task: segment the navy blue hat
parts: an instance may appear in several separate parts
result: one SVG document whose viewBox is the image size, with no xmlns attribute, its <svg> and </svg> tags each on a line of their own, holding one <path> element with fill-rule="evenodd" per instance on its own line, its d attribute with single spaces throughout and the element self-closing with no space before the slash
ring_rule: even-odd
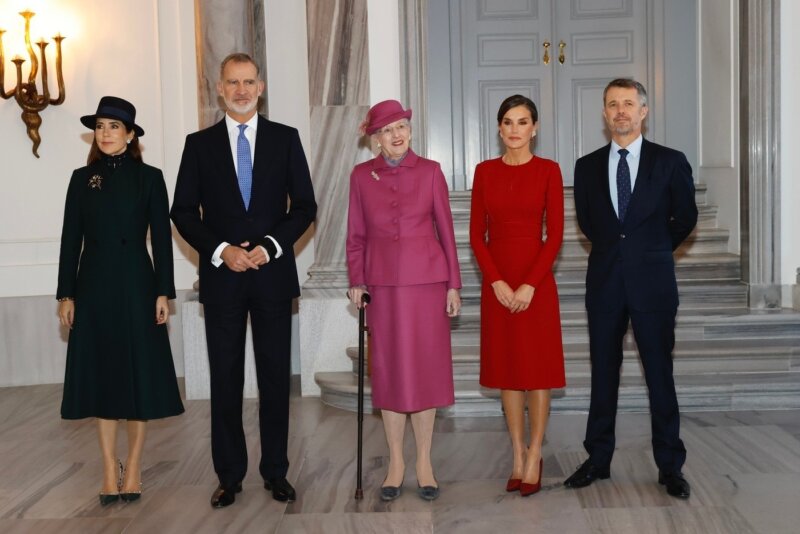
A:
<svg viewBox="0 0 800 534">
<path fill-rule="evenodd" d="M 81 116 L 80 121 L 88 128 L 94 130 L 96 125 L 97 118 L 106 118 L 119 120 L 125 124 L 129 130 L 133 130 L 139 138 L 144 135 L 144 130 L 135 123 L 136 109 L 131 103 L 121 98 L 110 96 L 103 96 L 100 101 L 96 113 L 92 115 Z"/>
</svg>

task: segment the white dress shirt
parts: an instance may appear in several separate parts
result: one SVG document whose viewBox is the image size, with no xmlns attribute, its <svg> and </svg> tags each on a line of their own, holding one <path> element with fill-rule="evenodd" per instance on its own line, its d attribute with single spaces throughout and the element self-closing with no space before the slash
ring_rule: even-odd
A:
<svg viewBox="0 0 800 534">
<path fill-rule="evenodd" d="M 620 156 L 618 152 L 622 147 L 612 140 L 609 156 L 608 169 L 609 191 L 614 210 L 619 217 L 617 187 L 617 168 L 620 160 Z M 630 177 L 631 193 L 633 191 L 637 177 L 643 139 L 642 135 L 638 135 L 637 139 L 624 148 L 629 152 L 626 157 L 630 172 Z"/>
<path fill-rule="evenodd" d="M 233 119 L 226 112 L 225 119 L 226 127 L 228 131 L 232 157 L 237 175 L 238 177 L 238 139 L 240 131 L 239 128 L 240 123 Z M 258 123 L 258 114 L 256 113 L 247 122 L 243 123 L 247 126 L 244 131 L 244 135 L 249 142 L 251 161 L 254 166 L 256 136 Z M 223 262 L 221 254 L 225 247 L 231 244 L 227 242 L 222 242 L 215 250 L 212 255 L 211 262 L 215 267 L 219 267 Z M 265 237 L 270 239 L 275 246 L 277 251 L 275 255 L 276 260 L 282 255 L 282 249 L 278 242 L 271 236 L 267 235 Z M 260 247 L 269 261 L 270 257 L 266 249 L 262 245 Z"/>
</svg>

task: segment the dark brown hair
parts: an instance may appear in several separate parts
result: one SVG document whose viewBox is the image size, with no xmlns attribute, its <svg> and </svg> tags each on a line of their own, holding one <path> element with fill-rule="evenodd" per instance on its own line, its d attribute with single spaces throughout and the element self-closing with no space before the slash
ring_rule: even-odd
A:
<svg viewBox="0 0 800 534">
<path fill-rule="evenodd" d="M 527 97 L 517 94 L 515 94 L 505 99 L 501 104 L 497 114 L 497 119 L 498 125 L 502 123 L 503 118 L 510 109 L 519 106 L 525 106 L 530 112 L 532 120 L 534 124 L 538 122 L 538 111 L 533 101 Z"/>
<path fill-rule="evenodd" d="M 636 89 L 639 99 L 640 104 L 643 108 L 647 106 L 647 94 L 643 85 L 639 82 L 632 79 L 622 78 L 611 80 L 603 91 L 603 104 L 605 107 L 606 99 L 606 95 L 609 89 L 613 87 L 624 88 L 632 88 Z"/>
</svg>

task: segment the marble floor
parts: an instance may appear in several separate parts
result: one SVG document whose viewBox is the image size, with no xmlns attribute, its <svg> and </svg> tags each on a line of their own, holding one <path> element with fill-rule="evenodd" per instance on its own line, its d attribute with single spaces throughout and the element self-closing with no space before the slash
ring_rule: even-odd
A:
<svg viewBox="0 0 800 534">
<path fill-rule="evenodd" d="M 585 415 L 560 414 L 552 418 L 545 446 L 544 491 L 527 499 L 504 491 L 505 479 L 510 472 L 510 447 L 502 418 L 437 419 L 433 461 L 442 490 L 441 497 L 431 504 L 416 497 L 413 464 L 413 437 L 409 426 L 406 437 L 407 471 L 403 494 L 395 503 L 383 503 L 376 497 L 388 458 L 379 417 L 365 416 L 364 465 L 364 500 L 354 501 L 356 415 L 323 405 L 317 398 L 292 397 L 289 478 L 300 492 L 297 502 L 288 505 L 275 502 L 264 489 L 257 471 L 256 402 L 246 401 L 245 417 L 249 434 L 250 470 L 234 506 L 214 511 L 207 503 L 216 483 L 210 457 L 209 402 L 188 400 L 184 416 L 151 423 L 145 452 L 144 493 L 140 502 L 100 507 L 96 496 L 101 478 L 93 421 L 63 421 L 58 417 L 61 385 L 0 388 L 0 533 L 239 533 L 348 532 L 449 533 L 489 532 L 630 533 L 797 533 L 800 522 L 800 411 L 688 413 L 683 419 L 683 438 L 689 453 L 684 470 L 694 492 L 688 501 L 673 500 L 656 482 L 656 472 L 649 450 L 649 422 L 647 414 L 624 414 L 618 418 L 618 445 L 610 479 L 581 490 L 566 490 L 560 482 L 586 457 L 581 445 Z"/>
</svg>

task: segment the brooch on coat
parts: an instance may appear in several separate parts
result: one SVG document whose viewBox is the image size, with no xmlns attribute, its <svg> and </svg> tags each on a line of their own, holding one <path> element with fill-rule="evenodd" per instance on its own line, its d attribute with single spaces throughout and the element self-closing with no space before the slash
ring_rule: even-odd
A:
<svg viewBox="0 0 800 534">
<path fill-rule="evenodd" d="M 376 181 L 380 180 L 380 178 L 378 174 L 374 171 L 371 171 L 371 175 Z"/>
<path fill-rule="evenodd" d="M 92 176 L 91 177 L 88 182 L 88 187 L 92 189 L 102 189 L 102 184 L 103 178 L 100 174 L 96 174 Z"/>
</svg>

